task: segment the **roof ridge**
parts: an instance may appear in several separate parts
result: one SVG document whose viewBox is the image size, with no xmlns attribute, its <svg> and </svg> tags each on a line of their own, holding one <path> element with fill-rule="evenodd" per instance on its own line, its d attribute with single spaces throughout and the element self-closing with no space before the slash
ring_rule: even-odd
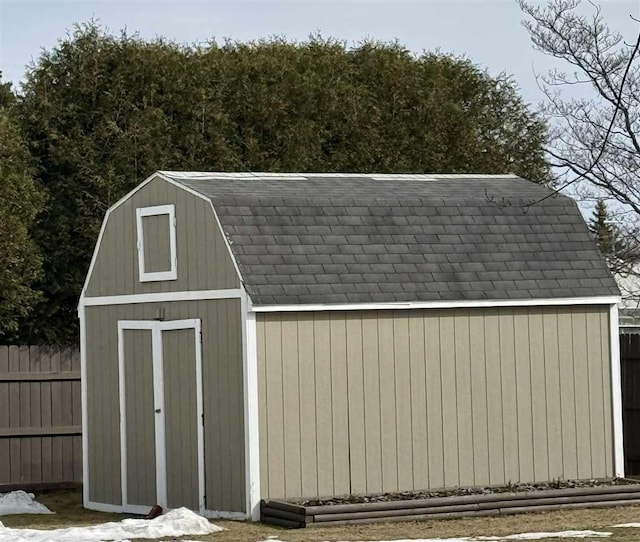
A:
<svg viewBox="0 0 640 542">
<path fill-rule="evenodd" d="M 176 171 L 162 170 L 157 173 L 172 178 L 206 180 L 225 179 L 260 180 L 264 179 L 275 180 L 298 180 L 344 178 L 365 178 L 375 180 L 413 180 L 434 181 L 442 179 L 452 179 L 456 178 L 463 179 L 516 179 L 521 177 L 514 174 L 497 174 L 449 173 L 339 173 L 299 172 L 216 172 L 196 171 Z"/>
</svg>

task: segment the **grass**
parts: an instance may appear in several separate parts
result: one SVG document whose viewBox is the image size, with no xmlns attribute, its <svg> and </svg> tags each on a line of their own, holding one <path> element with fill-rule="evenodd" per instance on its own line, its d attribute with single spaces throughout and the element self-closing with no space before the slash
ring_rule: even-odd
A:
<svg viewBox="0 0 640 542">
<path fill-rule="evenodd" d="M 583 530 L 607 531 L 614 533 L 612 537 L 603 540 L 614 542 L 634 542 L 640 539 L 640 529 L 610 529 L 613 524 L 631 522 L 640 522 L 640 506 L 576 510 L 501 517 L 471 518 L 455 520 L 444 520 L 398 523 L 382 523 L 358 526 L 347 526 L 290 530 L 246 522 L 214 521 L 218 526 L 225 527 L 225 531 L 206 536 L 189 536 L 185 538 L 211 542 L 257 542 L 272 536 L 287 542 L 298 542 L 388 540 L 419 538 L 445 538 L 469 536 L 503 536 L 516 533 L 546 531 Z M 37 500 L 57 513 L 53 515 L 21 515 L 0 517 L 0 521 L 7 527 L 23 527 L 49 529 L 117 521 L 127 516 L 89 511 L 82 508 L 80 491 L 56 491 L 37 494 Z M 560 539 L 546 539 L 550 542 Z"/>
<path fill-rule="evenodd" d="M 18 527 L 42 529 L 54 529 L 95 524 L 113 521 L 119 521 L 127 516 L 115 514 L 96 512 L 84 509 L 82 505 L 82 495 L 80 490 L 59 490 L 55 491 L 36 492 L 36 500 L 55 512 L 55 514 L 40 515 L 26 514 L 22 515 L 0 516 L 0 521 L 7 527 Z"/>
</svg>

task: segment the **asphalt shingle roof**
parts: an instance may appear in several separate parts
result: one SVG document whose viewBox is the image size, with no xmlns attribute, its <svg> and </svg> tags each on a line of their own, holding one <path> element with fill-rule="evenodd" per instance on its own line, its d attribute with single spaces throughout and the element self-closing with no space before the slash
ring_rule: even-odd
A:
<svg viewBox="0 0 640 542">
<path fill-rule="evenodd" d="M 515 176 L 425 176 L 228 174 L 161 172 L 173 180 L 210 198 L 228 239 L 247 290 L 254 304 L 351 303 L 497 299 L 527 299 L 619 295 L 618 289 L 573 200 L 558 195 L 539 201 L 552 193 L 546 188 Z"/>
</svg>

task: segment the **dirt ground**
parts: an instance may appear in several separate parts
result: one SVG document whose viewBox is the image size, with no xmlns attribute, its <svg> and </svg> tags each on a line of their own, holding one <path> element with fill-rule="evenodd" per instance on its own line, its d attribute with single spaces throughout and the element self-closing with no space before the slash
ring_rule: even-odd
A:
<svg viewBox="0 0 640 542">
<path fill-rule="evenodd" d="M 186 539 L 213 542 L 257 542 L 273 537 L 286 542 L 359 541 L 392 540 L 418 538 L 445 538 L 469 536 L 503 536 L 517 533 L 546 531 L 585 530 L 607 531 L 614 533 L 610 538 L 593 540 L 607 540 L 613 542 L 634 542 L 640 540 L 640 529 L 610 529 L 613 524 L 631 522 L 640 522 L 640 506 L 597 509 L 586 509 L 562 512 L 541 513 L 502 517 L 472 518 L 456 520 L 443 520 L 397 523 L 383 523 L 359 526 L 347 526 L 290 530 L 244 522 L 213 520 L 226 531 L 206 536 L 185 536 Z M 21 515 L 0 517 L 0 521 L 7 527 L 24 527 L 49 529 L 91 524 L 119 520 L 127 516 L 88 511 L 82 508 L 80 491 L 57 491 L 37 494 L 37 500 L 57 513 L 53 515 Z M 551 542 L 561 539 L 545 539 Z"/>
</svg>

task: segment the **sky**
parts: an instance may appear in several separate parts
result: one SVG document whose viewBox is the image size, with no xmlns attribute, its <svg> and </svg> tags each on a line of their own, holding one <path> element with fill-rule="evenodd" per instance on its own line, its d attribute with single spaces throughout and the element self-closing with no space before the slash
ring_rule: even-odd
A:
<svg viewBox="0 0 640 542">
<path fill-rule="evenodd" d="M 17 83 L 23 78 L 26 65 L 35 60 L 42 49 L 51 50 L 76 24 L 95 19 L 114 33 L 126 27 L 129 33 L 137 32 L 144 38 L 162 37 L 182 43 L 206 42 L 213 38 L 220 42 L 226 38 L 245 41 L 276 35 L 299 41 L 318 31 L 323 37 L 333 37 L 354 45 L 362 39 L 397 40 L 416 53 L 438 50 L 465 56 L 494 75 L 505 72 L 513 76 L 527 102 L 538 103 L 544 98 L 536 83 L 536 74 L 542 74 L 555 65 L 553 60 L 534 50 L 521 22 L 524 17 L 514 0 L 288 0 L 238 0 L 232 1 L 202 0 L 0 0 L 0 69 L 3 73 L 3 80 Z M 631 40 L 638 28 L 628 15 L 640 15 L 640 0 L 600 0 L 607 23 Z"/>
</svg>

